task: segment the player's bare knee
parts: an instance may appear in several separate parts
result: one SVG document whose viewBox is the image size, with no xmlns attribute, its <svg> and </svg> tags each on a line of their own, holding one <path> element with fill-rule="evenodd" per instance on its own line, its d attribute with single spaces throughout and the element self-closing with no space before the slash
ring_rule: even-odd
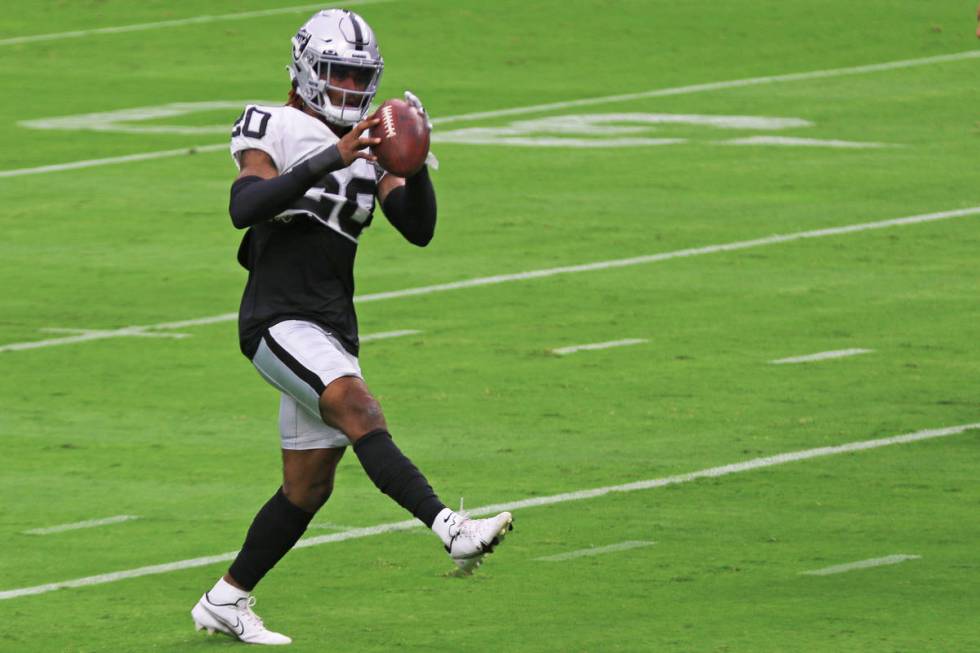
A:
<svg viewBox="0 0 980 653">
<path fill-rule="evenodd" d="M 345 432 L 353 443 L 368 432 L 386 428 L 386 424 L 380 403 L 369 393 L 365 392 L 355 397 L 349 404 L 350 418 Z"/>
<path fill-rule="evenodd" d="M 324 505 L 331 495 L 333 487 L 333 478 L 326 481 L 320 481 L 309 483 L 283 482 L 283 491 L 290 503 L 309 513 L 315 513 Z"/>
<path fill-rule="evenodd" d="M 365 393 L 363 397 L 359 398 L 356 404 L 356 409 L 363 421 L 374 423 L 384 422 L 384 415 L 380 403 L 372 395 Z"/>
<path fill-rule="evenodd" d="M 321 414 L 325 422 L 342 430 L 352 442 L 370 431 L 386 427 L 383 411 L 380 404 L 360 379 L 351 379 L 337 385 L 331 384 L 323 394 L 320 402 Z"/>
</svg>

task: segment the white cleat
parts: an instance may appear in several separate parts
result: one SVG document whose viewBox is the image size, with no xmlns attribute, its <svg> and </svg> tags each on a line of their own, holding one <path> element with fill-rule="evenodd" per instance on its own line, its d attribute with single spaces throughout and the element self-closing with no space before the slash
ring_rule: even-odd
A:
<svg viewBox="0 0 980 653">
<path fill-rule="evenodd" d="M 205 593 L 191 611 L 196 630 L 206 630 L 209 635 L 218 632 L 229 635 L 245 643 L 267 645 L 286 645 L 292 642 L 290 637 L 266 629 L 261 619 L 252 609 L 256 597 L 250 596 L 240 599 L 236 603 L 222 604 L 212 603 L 208 593 Z"/>
<path fill-rule="evenodd" d="M 457 566 L 459 575 L 469 575 L 482 563 L 484 556 L 492 552 L 496 546 L 502 542 L 507 532 L 513 529 L 513 518 L 510 512 L 503 512 L 493 517 L 482 519 L 471 519 L 466 515 L 453 512 L 446 517 L 448 527 L 449 543 L 444 546 Z"/>
</svg>

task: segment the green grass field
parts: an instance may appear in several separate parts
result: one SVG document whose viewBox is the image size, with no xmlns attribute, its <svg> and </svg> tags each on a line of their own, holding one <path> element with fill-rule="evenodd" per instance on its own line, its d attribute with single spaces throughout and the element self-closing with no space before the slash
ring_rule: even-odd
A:
<svg viewBox="0 0 980 653">
<path fill-rule="evenodd" d="M 974 33 L 976 0 L 742 0 L 714 5 L 656 0 L 536 3 L 393 0 L 355 6 L 379 35 L 387 66 L 379 99 L 415 90 L 436 120 L 440 214 L 436 239 L 423 251 L 405 243 L 380 215 L 362 238 L 357 271 L 360 296 L 494 276 L 666 254 L 658 259 L 361 302 L 361 334 L 414 329 L 418 334 L 366 343 L 360 361 L 399 442 L 449 504 L 475 508 L 681 475 L 773 455 L 973 424 L 936 438 L 798 460 L 670 485 L 514 509 L 516 531 L 472 578 L 454 578 L 438 540 L 421 528 L 328 542 L 294 551 L 259 585 L 257 610 L 271 627 L 294 637 L 294 651 L 803 651 L 980 651 L 980 258 L 978 165 L 980 146 L 980 55 Z M 16 1 L 0 17 L 0 371 L 0 651 L 216 651 L 245 645 L 193 631 L 189 610 L 228 562 L 103 577 L 236 551 L 253 514 L 279 484 L 277 396 L 238 352 L 235 323 L 223 315 L 235 312 L 244 280 L 226 207 L 234 166 L 222 144 L 245 101 L 284 99 L 290 37 L 313 9 L 227 16 L 277 7 L 256 2 Z M 404 520 L 403 511 L 376 491 L 351 454 L 342 462 L 334 495 L 307 533 L 308 539 Z M 224 106 L 146 120 L 79 119 L 63 130 L 21 122 L 204 101 Z M 923 220 L 783 240 L 746 241 L 915 216 Z M 900 554 L 918 558 L 830 575 L 802 572 Z M 118 515 L 139 519 L 42 535 L 26 531 Z M 775 366 L 775 359 L 857 348 L 869 354 Z M 642 344 L 556 355 L 555 348 L 639 338 Z M 656 543 L 556 561 L 541 558 L 631 542 Z M 172 150 L 177 155 L 120 162 L 103 159 Z M 100 582 L 55 590 L 51 584 L 94 577 Z M 754 117 L 721 127 L 704 116 Z M 23 42 L 16 37 L 78 31 L 83 33 Z M 679 142 L 630 145 L 621 139 L 657 139 Z M 730 143 L 763 136 L 803 140 Z M 148 23 L 139 30 L 90 31 Z M 83 161 L 87 167 L 34 169 Z"/>
</svg>

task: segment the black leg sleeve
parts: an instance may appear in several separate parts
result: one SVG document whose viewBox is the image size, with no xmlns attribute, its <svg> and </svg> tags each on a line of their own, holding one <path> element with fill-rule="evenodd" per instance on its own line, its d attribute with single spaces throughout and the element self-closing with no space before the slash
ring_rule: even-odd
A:
<svg viewBox="0 0 980 653">
<path fill-rule="evenodd" d="M 230 576 L 246 590 L 251 591 L 263 577 L 295 544 L 305 531 L 314 515 L 303 510 L 289 502 L 281 488 L 259 511 L 252 522 L 241 550 L 229 569 Z"/>
<path fill-rule="evenodd" d="M 410 460 L 400 451 L 386 430 L 376 430 L 365 435 L 354 444 L 354 450 L 367 474 L 377 487 L 430 528 L 438 513 L 446 507 L 438 498 L 426 479 Z"/>
</svg>

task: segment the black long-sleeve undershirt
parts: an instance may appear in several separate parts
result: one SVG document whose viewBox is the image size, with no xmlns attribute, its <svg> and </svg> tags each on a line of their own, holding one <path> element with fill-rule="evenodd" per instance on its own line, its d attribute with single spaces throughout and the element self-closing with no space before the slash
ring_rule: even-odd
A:
<svg viewBox="0 0 980 653">
<path fill-rule="evenodd" d="M 411 243 L 420 247 L 426 246 L 431 240 L 434 234 L 437 212 L 435 193 L 429 176 L 427 167 L 423 166 L 420 172 L 406 179 L 406 184 L 390 191 L 382 204 L 382 209 L 389 222 Z"/>
<path fill-rule="evenodd" d="M 242 229 L 273 218 L 287 208 L 295 201 L 304 195 L 311 186 L 329 172 L 340 169 L 344 167 L 338 148 L 333 145 L 296 166 L 289 172 L 266 180 L 258 176 L 248 176 L 236 179 L 231 188 L 229 207 L 229 213 L 235 228 Z"/>
</svg>

